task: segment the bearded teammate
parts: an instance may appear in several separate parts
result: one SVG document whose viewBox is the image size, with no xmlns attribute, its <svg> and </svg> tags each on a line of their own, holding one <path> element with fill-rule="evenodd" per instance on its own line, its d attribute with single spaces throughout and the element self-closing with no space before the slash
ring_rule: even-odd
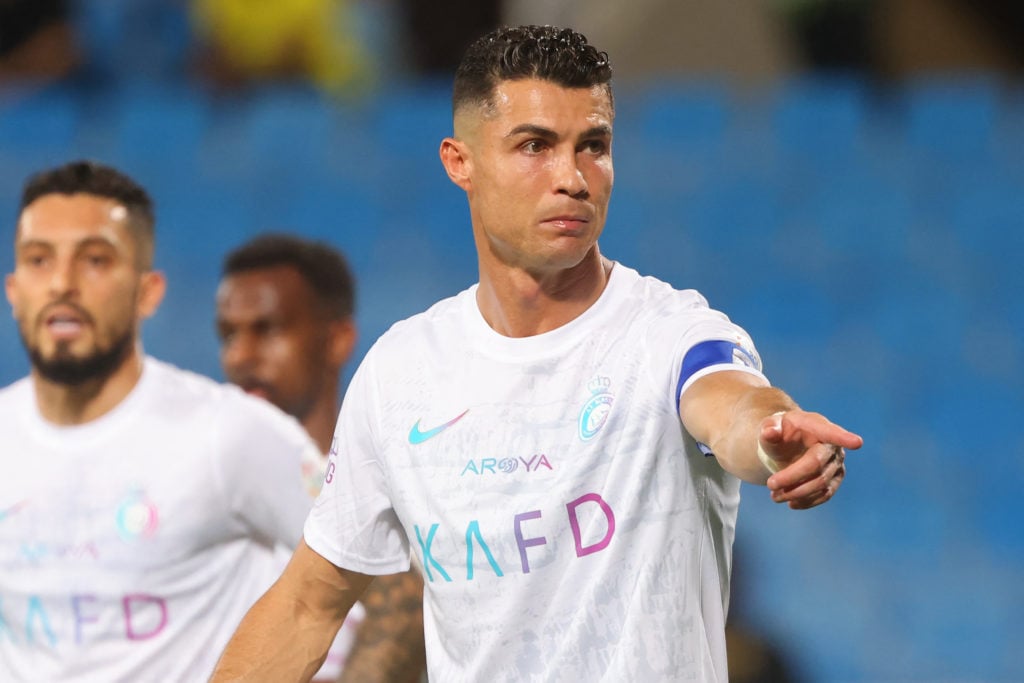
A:
<svg viewBox="0 0 1024 683">
<path fill-rule="evenodd" d="M 331 455 L 337 473 L 322 490 L 292 561 L 276 584 L 249 612 L 219 663 L 214 680 L 302 677 L 324 656 L 330 634 L 372 575 L 405 569 L 412 546 L 426 573 L 425 617 L 429 676 L 440 681 L 728 681 L 724 633 L 733 537 L 741 480 L 768 486 L 772 499 L 798 509 L 828 502 L 845 477 L 844 448 L 859 448 L 861 438 L 804 409 L 769 384 L 749 335 L 692 290 L 678 290 L 605 257 L 598 248 L 613 182 L 612 141 L 614 114 L 609 59 L 571 29 L 521 27 L 496 30 L 471 45 L 456 74 L 453 92 L 454 136 L 441 141 L 440 156 L 449 178 L 467 193 L 480 274 L 479 284 L 389 329 L 366 355 L 346 393 Z"/>
<path fill-rule="evenodd" d="M 272 553 L 276 545 L 295 546 L 310 502 L 301 474 L 303 459 L 317 460 L 317 449 L 294 419 L 232 387 L 220 384 L 144 355 L 139 336 L 141 322 L 156 311 L 166 288 L 163 276 L 152 269 L 154 220 L 152 203 L 143 188 L 115 168 L 78 161 L 34 176 L 25 185 L 14 238 L 15 267 L 6 280 L 6 292 L 31 362 L 31 374 L 0 391 L 0 670 L 3 681 L 198 681 L 210 676 L 217 654 L 244 613 L 281 570 Z"/>
</svg>

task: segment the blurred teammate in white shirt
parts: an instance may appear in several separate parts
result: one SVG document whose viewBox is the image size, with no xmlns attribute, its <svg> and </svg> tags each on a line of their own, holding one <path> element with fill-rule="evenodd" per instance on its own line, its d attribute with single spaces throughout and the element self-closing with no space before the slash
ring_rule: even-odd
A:
<svg viewBox="0 0 1024 683">
<path fill-rule="evenodd" d="M 156 311 L 166 288 L 163 275 L 153 270 L 153 205 L 143 188 L 120 172 L 96 163 L 76 162 L 36 175 L 26 183 L 14 237 L 15 264 L 5 289 L 31 362 L 31 374 L 0 391 L 0 670 L 5 681 L 198 681 L 209 677 L 219 651 L 247 609 L 281 572 L 274 547 L 296 547 L 310 503 L 302 466 L 320 458 L 316 447 L 295 419 L 231 386 L 218 383 L 145 356 L 139 338 L 141 322 Z"/>
<path fill-rule="evenodd" d="M 261 396 L 300 421 L 319 446 L 326 462 L 340 405 L 340 376 L 355 347 L 356 331 L 354 318 L 355 282 L 342 255 L 328 245 L 285 234 L 269 234 L 255 238 L 229 253 L 224 260 L 223 275 L 217 294 L 217 330 L 221 346 L 221 363 L 226 378 L 251 394 Z M 359 682 L 388 681 L 407 683 L 418 680 L 425 664 L 422 612 L 422 579 L 416 569 L 398 574 L 376 577 L 357 604 L 358 615 L 349 614 L 316 679 Z"/>
</svg>

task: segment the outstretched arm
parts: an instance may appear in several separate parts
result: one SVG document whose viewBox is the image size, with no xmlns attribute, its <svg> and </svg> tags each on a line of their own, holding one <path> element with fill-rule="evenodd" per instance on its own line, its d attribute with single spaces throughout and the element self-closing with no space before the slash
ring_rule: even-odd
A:
<svg viewBox="0 0 1024 683">
<path fill-rule="evenodd" d="M 375 576 L 361 598 L 366 615 L 357 632 L 355 644 L 345 663 L 339 683 L 359 682 L 416 683 L 425 668 L 425 655 L 422 604 L 423 594 L 423 580 L 415 568 L 403 574 Z"/>
<path fill-rule="evenodd" d="M 680 417 L 690 434 L 710 448 L 724 469 L 748 482 L 768 485 L 773 501 L 787 503 L 794 509 L 810 508 L 825 502 L 833 496 L 845 476 L 844 449 L 858 449 L 862 444 L 862 438 L 834 424 L 821 415 L 801 410 L 785 392 L 768 386 L 762 378 L 748 373 L 724 370 L 701 377 L 689 387 L 680 399 Z M 758 445 L 769 460 L 767 464 L 758 456 Z M 774 475 L 768 466 L 776 468 Z"/>
<path fill-rule="evenodd" d="M 309 548 L 303 539 L 281 576 L 247 613 L 222 655 L 212 676 L 211 682 L 246 681 L 308 681 L 319 669 L 335 636 L 345 617 L 372 577 L 337 567 Z"/>
</svg>

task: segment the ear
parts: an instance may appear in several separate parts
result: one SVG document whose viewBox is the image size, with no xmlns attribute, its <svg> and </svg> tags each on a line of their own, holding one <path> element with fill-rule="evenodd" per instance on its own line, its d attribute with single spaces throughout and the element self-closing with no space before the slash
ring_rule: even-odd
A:
<svg viewBox="0 0 1024 683">
<path fill-rule="evenodd" d="M 141 320 L 151 317 L 157 310 L 166 292 L 166 279 L 163 273 L 159 271 L 148 271 L 143 273 L 140 279 L 140 285 L 137 308 Z"/>
<path fill-rule="evenodd" d="M 450 179 L 458 186 L 465 191 L 469 191 L 471 184 L 470 178 L 472 165 L 468 147 L 465 142 L 448 136 L 442 141 L 439 152 L 442 163 Z"/>
<path fill-rule="evenodd" d="M 330 323 L 328 350 L 328 359 L 333 366 L 340 369 L 349 361 L 355 348 L 358 336 L 356 325 L 352 318 L 341 319 Z"/>
<path fill-rule="evenodd" d="M 6 274 L 5 281 L 5 291 L 7 299 L 12 309 L 12 315 L 16 316 L 15 292 L 16 288 L 16 279 L 14 273 Z"/>
</svg>

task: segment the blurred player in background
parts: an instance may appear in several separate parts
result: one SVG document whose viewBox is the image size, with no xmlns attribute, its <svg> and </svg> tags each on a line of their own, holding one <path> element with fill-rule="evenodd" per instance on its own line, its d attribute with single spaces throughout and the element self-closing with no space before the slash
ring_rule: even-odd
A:
<svg viewBox="0 0 1024 683">
<path fill-rule="evenodd" d="M 274 546 L 295 547 L 310 504 L 301 464 L 319 457 L 316 446 L 295 421 L 237 389 L 179 369 L 144 354 L 139 336 L 142 321 L 155 313 L 166 290 L 163 275 L 153 270 L 154 213 L 147 191 L 121 172 L 95 163 L 75 162 L 38 174 L 26 182 L 14 235 L 14 271 L 6 277 L 6 293 L 31 363 L 31 374 L 0 391 L 0 677 L 5 681 L 200 681 L 209 677 L 219 651 L 247 609 L 281 572 Z"/>
<path fill-rule="evenodd" d="M 326 462 L 340 405 L 340 376 L 356 345 L 356 328 L 354 318 L 355 282 L 343 256 L 328 245 L 285 234 L 263 235 L 237 248 L 226 257 L 217 297 L 217 330 L 221 346 L 221 363 L 226 378 L 251 394 L 258 395 L 299 420 L 319 446 Z M 376 578 L 361 598 L 366 618 L 349 627 L 353 614 L 346 621 L 316 680 L 336 680 L 340 669 L 343 681 L 394 681 L 404 683 L 417 680 L 425 664 L 422 612 L 422 577 L 415 570 Z"/>
</svg>

